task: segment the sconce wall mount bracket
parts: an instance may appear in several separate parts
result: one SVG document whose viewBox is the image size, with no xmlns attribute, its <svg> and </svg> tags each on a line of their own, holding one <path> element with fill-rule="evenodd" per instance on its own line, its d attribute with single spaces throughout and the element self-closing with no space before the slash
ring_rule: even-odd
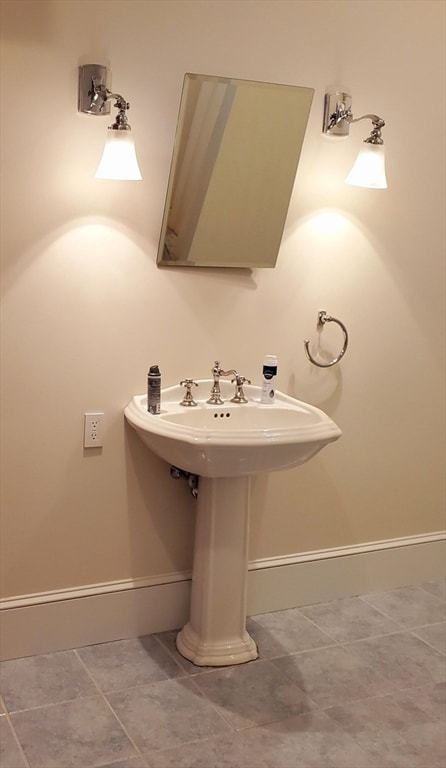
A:
<svg viewBox="0 0 446 768">
<path fill-rule="evenodd" d="M 111 91 L 111 71 L 106 66 L 93 64 L 79 66 L 78 108 L 78 112 L 94 115 L 105 115 L 110 114 L 111 108 L 111 103 L 101 98 L 97 98 L 98 91 L 104 90 Z"/>
<path fill-rule="evenodd" d="M 333 136 L 344 137 L 349 135 L 350 121 L 353 116 L 351 111 L 352 103 L 352 98 L 348 93 L 338 92 L 325 93 L 323 127 L 323 132 L 328 135 Z"/>
</svg>

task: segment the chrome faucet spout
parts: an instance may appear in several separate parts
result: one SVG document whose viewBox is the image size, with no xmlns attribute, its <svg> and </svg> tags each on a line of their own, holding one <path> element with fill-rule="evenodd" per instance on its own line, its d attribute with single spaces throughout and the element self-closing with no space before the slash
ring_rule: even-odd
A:
<svg viewBox="0 0 446 768">
<path fill-rule="evenodd" d="M 215 361 L 213 366 L 211 370 L 213 377 L 213 385 L 211 389 L 210 397 L 207 401 L 208 404 L 216 404 L 220 405 L 224 403 L 223 399 L 221 398 L 220 383 L 220 377 L 233 376 L 237 377 L 237 373 L 233 368 L 225 372 L 221 367 L 219 361 Z"/>
</svg>

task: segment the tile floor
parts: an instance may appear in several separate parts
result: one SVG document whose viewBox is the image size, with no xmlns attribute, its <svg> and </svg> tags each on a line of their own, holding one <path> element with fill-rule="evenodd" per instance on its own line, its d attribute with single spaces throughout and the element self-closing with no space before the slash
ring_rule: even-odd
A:
<svg viewBox="0 0 446 768">
<path fill-rule="evenodd" d="M 175 631 L 5 662 L 1 665 L 0 768 L 243 768 L 438 768 L 446 766 L 446 584 L 443 580 L 252 617 L 247 624 L 260 649 L 259 660 L 231 668 L 199 668 L 182 658 L 174 648 Z"/>
</svg>

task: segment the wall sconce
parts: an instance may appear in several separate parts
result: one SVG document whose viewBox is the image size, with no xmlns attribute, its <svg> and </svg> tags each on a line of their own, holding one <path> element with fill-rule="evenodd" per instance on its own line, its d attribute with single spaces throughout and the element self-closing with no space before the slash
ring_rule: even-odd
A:
<svg viewBox="0 0 446 768">
<path fill-rule="evenodd" d="M 385 160 L 384 149 L 381 131 L 385 124 L 383 119 L 373 114 L 367 114 L 354 119 L 351 109 L 352 100 L 350 95 L 342 92 L 325 94 L 323 132 L 328 135 L 342 137 L 348 136 L 350 124 L 365 119 L 370 119 L 374 125 L 369 137 L 364 140 L 365 146 L 360 152 L 350 172 L 345 179 L 345 183 L 369 188 L 384 189 L 388 187 L 385 172 Z"/>
<path fill-rule="evenodd" d="M 115 99 L 114 107 L 119 110 L 114 123 L 109 126 L 104 151 L 96 172 L 96 178 L 122 180 L 142 180 L 130 127 L 126 113 L 130 106 L 122 96 L 111 91 L 111 73 L 109 69 L 100 65 L 85 65 L 79 67 L 78 111 L 88 114 L 97 115 L 110 114 L 110 100 Z"/>
</svg>

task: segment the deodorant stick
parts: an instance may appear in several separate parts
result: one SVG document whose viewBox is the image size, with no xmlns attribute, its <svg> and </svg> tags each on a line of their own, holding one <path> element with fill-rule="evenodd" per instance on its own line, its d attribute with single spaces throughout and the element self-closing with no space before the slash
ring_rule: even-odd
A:
<svg viewBox="0 0 446 768">
<path fill-rule="evenodd" d="M 265 355 L 263 363 L 262 379 L 261 402 L 266 404 L 270 404 L 274 403 L 278 361 L 276 355 Z"/>
</svg>

